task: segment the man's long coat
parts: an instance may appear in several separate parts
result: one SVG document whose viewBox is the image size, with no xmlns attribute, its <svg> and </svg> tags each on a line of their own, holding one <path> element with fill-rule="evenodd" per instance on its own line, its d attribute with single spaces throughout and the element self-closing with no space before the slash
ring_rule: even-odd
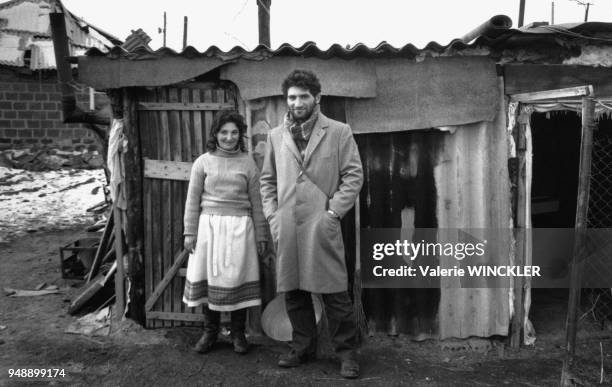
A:
<svg viewBox="0 0 612 387">
<path fill-rule="evenodd" d="M 342 217 L 352 208 L 363 184 L 363 170 L 357 146 L 349 126 L 331 119 L 320 113 L 309 140 L 303 160 L 288 130 L 282 125 L 269 131 L 260 182 L 264 213 L 270 224 L 273 238 L 277 248 L 277 291 L 282 292 L 299 289 L 317 293 L 334 293 L 348 290 L 348 280 L 340 221 L 329 214 L 329 208 Z"/>
</svg>

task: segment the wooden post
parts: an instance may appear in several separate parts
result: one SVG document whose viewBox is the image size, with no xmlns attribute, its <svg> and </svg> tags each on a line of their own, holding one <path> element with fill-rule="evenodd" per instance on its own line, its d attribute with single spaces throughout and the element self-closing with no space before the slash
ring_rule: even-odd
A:
<svg viewBox="0 0 612 387">
<path fill-rule="evenodd" d="M 554 19 L 554 10 L 555 4 L 554 6 L 554 1 L 555 0 L 551 1 L 551 25 L 554 25 L 555 24 Z"/>
<path fill-rule="evenodd" d="M 116 262 L 117 266 L 117 270 L 115 274 L 115 291 L 116 309 L 118 313 L 116 319 L 121 320 L 125 312 L 125 278 L 124 267 L 123 250 L 122 221 L 121 210 L 115 205 L 113 205 L 113 215 L 116 220 L 114 223 Z"/>
<path fill-rule="evenodd" d="M 590 184 L 592 148 L 593 143 L 594 111 L 595 104 L 593 99 L 589 97 L 582 97 L 582 127 L 577 204 L 575 223 L 575 236 L 570 277 L 570 291 L 568 305 L 568 311 L 566 323 L 566 358 L 563 365 L 562 378 L 562 385 L 568 382 L 569 369 L 574 360 L 579 307 L 580 302 L 581 284 L 582 273 L 585 259 L 585 251 L 587 219 Z"/>
<path fill-rule="evenodd" d="M 527 190 L 527 179 L 529 178 L 527 168 L 528 147 L 527 140 L 527 124 L 531 114 L 523 113 L 519 113 L 517 137 L 517 155 L 518 159 L 517 184 L 517 209 L 516 214 L 517 218 L 515 238 L 516 242 L 516 248 L 515 265 L 521 266 L 526 264 L 527 235 L 529 215 L 527 209 L 527 201 L 530 200 Z M 523 325 L 525 317 L 524 298 L 524 287 L 525 283 L 523 277 L 514 277 L 514 313 L 511 324 L 511 331 L 510 344 L 512 348 L 518 349 L 522 343 L 524 330 Z"/>
<path fill-rule="evenodd" d="M 259 40 L 259 44 L 269 47 L 271 46 L 270 31 L 270 12 L 271 0 L 256 0 L 258 7 L 258 24 Z"/>
<path fill-rule="evenodd" d="M 187 40 L 188 22 L 188 17 L 186 16 L 184 16 L 184 24 L 183 43 L 183 50 L 186 48 L 187 44 Z"/>
<path fill-rule="evenodd" d="M 143 182 L 141 152 L 141 147 L 136 106 L 136 100 L 137 96 L 133 89 L 124 89 L 123 99 L 124 125 L 124 134 L 127 138 L 128 144 L 125 153 L 125 183 L 127 204 L 126 215 L 127 226 L 124 230 L 128 252 L 126 277 L 130 282 L 130 292 L 129 296 L 131 303 L 127 316 L 143 324 L 145 321 L 144 302 L 143 248 L 144 243 L 143 206 Z"/>
<path fill-rule="evenodd" d="M 519 28 L 523 26 L 524 22 L 525 5 L 525 1 L 527 0 L 520 0 L 519 11 L 518 26 Z"/>
<path fill-rule="evenodd" d="M 163 47 L 166 47 L 166 36 L 167 34 L 166 29 L 167 25 L 166 18 L 166 13 L 164 10 L 163 25 Z"/>
</svg>

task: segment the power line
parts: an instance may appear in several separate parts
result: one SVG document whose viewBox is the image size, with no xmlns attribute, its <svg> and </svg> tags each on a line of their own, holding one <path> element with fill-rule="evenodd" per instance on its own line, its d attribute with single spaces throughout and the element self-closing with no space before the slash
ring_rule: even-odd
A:
<svg viewBox="0 0 612 387">
<path fill-rule="evenodd" d="M 232 19 L 232 22 L 235 21 L 238 16 L 242 14 L 249 0 L 245 0 L 242 6 L 238 12 L 236 13 Z"/>
</svg>

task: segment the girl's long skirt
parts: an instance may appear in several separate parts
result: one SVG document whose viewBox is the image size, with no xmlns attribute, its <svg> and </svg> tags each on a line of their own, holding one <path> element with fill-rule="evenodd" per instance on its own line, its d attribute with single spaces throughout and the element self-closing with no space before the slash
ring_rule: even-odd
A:
<svg viewBox="0 0 612 387">
<path fill-rule="evenodd" d="M 195 252 L 189 257 L 183 301 L 189 307 L 193 307 L 207 303 L 210 310 L 223 311 L 232 311 L 261 304 L 259 277 L 259 270 L 253 222 L 251 216 L 237 216 L 215 215 L 201 213 L 199 219 L 198 233 Z"/>
</svg>

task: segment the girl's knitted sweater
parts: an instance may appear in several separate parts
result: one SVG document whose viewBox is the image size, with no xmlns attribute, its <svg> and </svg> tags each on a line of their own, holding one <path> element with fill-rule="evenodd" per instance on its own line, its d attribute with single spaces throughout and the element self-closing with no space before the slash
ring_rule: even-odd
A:
<svg viewBox="0 0 612 387">
<path fill-rule="evenodd" d="M 230 152 L 218 149 L 212 152 L 207 152 L 196 159 L 192 167 L 185 207 L 184 222 L 184 235 L 197 235 L 200 212 L 215 215 L 252 216 L 255 229 L 256 241 L 267 241 L 266 228 L 267 224 L 263 215 L 259 187 L 259 171 L 251 157 L 245 151 Z"/>
</svg>

